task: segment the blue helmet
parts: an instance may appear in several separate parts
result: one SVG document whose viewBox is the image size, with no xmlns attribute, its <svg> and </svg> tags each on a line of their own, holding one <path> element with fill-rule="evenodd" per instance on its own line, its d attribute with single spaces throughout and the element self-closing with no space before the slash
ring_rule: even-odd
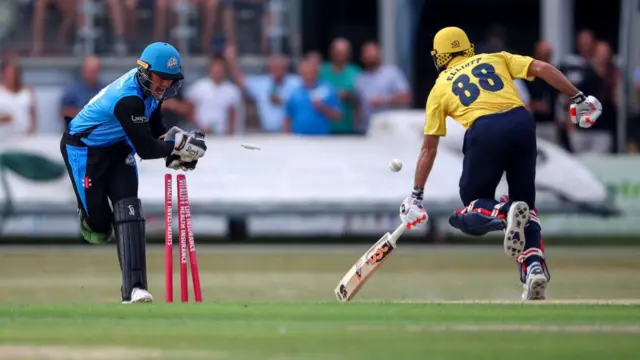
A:
<svg viewBox="0 0 640 360">
<path fill-rule="evenodd" d="M 156 42 L 147 46 L 142 53 L 137 63 L 143 72 L 151 73 L 155 73 L 163 79 L 172 80 L 182 80 L 184 77 L 182 73 L 182 66 L 179 51 L 173 46 L 164 42 Z"/>
</svg>

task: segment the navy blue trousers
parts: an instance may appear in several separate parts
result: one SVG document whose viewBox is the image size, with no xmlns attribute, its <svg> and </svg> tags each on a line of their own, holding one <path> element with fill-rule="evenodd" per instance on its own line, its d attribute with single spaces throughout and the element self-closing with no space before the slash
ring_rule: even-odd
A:
<svg viewBox="0 0 640 360">
<path fill-rule="evenodd" d="M 494 199 L 496 188 L 505 172 L 511 201 L 525 201 L 531 209 L 535 209 L 535 184 L 537 151 L 535 121 L 529 112 L 524 107 L 519 107 L 506 112 L 485 116 L 477 119 L 471 127 L 465 132 L 463 147 L 463 169 L 459 184 L 461 200 L 465 206 L 475 199 Z"/>
</svg>

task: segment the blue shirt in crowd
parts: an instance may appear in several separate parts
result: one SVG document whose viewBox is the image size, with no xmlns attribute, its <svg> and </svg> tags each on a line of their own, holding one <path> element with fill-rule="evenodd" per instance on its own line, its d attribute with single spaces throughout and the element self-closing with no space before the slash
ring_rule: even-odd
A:
<svg viewBox="0 0 640 360">
<path fill-rule="evenodd" d="M 293 89 L 301 85 L 301 81 L 297 75 L 286 74 L 281 84 L 276 84 L 272 75 L 267 75 L 247 76 L 246 83 L 251 96 L 255 99 L 262 128 L 264 130 L 268 132 L 281 132 L 285 116 L 285 105 Z M 280 104 L 272 102 L 272 93 L 282 100 Z"/>
<path fill-rule="evenodd" d="M 296 87 L 290 95 L 286 108 L 286 113 L 291 122 L 291 133 L 301 135 L 330 135 L 330 123 L 332 120 L 316 109 L 313 105 L 312 101 L 320 101 L 330 107 L 340 111 L 340 102 L 337 94 L 335 90 L 332 86 L 325 82 L 319 81 L 315 86 L 308 88 L 303 85 Z"/>
</svg>

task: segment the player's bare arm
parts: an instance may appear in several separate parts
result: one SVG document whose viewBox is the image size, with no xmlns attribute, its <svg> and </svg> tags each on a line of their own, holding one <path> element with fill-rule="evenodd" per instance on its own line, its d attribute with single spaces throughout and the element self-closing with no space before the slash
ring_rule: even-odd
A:
<svg viewBox="0 0 640 360">
<path fill-rule="evenodd" d="M 415 191 L 423 191 L 427 180 L 433 167 L 436 158 L 440 136 L 432 135 L 425 135 L 419 157 L 416 169 L 414 183 L 414 187 Z"/>
<path fill-rule="evenodd" d="M 598 99 L 591 95 L 586 96 L 569 81 L 563 73 L 558 70 L 555 66 L 539 60 L 534 60 L 530 65 L 526 75 L 539 77 L 557 90 L 570 98 L 573 103 L 570 108 L 570 114 L 572 122 L 582 127 L 591 127 L 602 112 L 602 106 Z"/>
<path fill-rule="evenodd" d="M 531 76 L 538 77 L 542 79 L 557 90 L 561 92 L 569 97 L 573 97 L 580 92 L 556 67 L 548 63 L 538 60 L 534 60 L 529 67 L 527 74 L 527 76 Z"/>
</svg>

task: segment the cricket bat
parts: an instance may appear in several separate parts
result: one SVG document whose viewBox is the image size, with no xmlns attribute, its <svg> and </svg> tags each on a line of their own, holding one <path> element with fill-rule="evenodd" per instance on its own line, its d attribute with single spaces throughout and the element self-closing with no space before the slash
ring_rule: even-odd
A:
<svg viewBox="0 0 640 360">
<path fill-rule="evenodd" d="M 387 232 L 368 250 L 364 253 L 344 276 L 340 281 L 335 289 L 335 293 L 339 301 L 343 302 L 347 302 L 353 299 L 358 292 L 378 269 L 395 249 L 397 240 L 403 233 L 406 228 L 406 224 L 402 223 L 391 234 Z"/>
</svg>

